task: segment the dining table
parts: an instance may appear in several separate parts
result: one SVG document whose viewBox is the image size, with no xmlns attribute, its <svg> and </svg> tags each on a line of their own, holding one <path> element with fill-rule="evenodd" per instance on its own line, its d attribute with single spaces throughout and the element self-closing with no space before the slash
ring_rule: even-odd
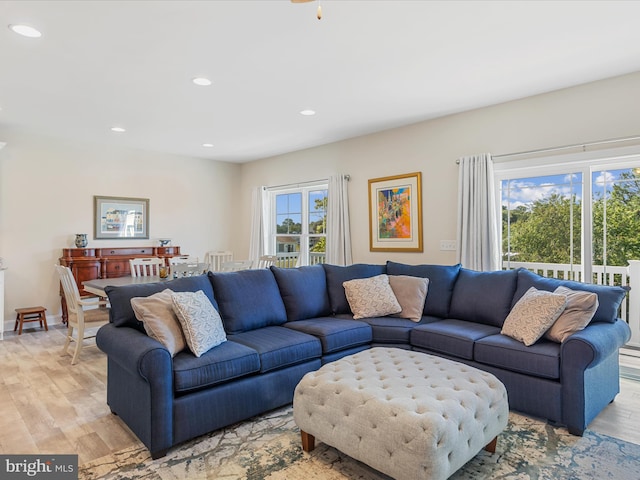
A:
<svg viewBox="0 0 640 480">
<path fill-rule="evenodd" d="M 154 276 L 136 276 L 138 277 L 127 276 L 108 278 L 94 279 L 81 282 L 85 291 L 100 297 L 104 298 L 108 297 L 104 289 L 108 286 L 117 286 L 134 285 L 158 282 L 170 282 L 174 278 L 170 276 L 165 278 L 156 275 Z"/>
</svg>

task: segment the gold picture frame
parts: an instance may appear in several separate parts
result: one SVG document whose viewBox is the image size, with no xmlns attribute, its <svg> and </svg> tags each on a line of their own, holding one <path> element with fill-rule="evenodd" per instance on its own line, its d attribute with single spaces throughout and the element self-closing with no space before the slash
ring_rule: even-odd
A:
<svg viewBox="0 0 640 480">
<path fill-rule="evenodd" d="M 422 227 L 421 171 L 407 174 L 370 179 L 368 183 L 369 187 L 369 215 L 370 251 L 391 252 L 423 252 Z"/>
</svg>

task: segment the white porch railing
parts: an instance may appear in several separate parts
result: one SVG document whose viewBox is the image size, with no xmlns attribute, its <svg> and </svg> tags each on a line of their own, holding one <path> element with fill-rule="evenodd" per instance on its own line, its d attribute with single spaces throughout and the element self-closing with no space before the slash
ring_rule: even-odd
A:
<svg viewBox="0 0 640 480">
<path fill-rule="evenodd" d="M 621 305 L 620 317 L 628 323 L 632 331 L 632 337 L 627 345 L 636 347 L 640 347 L 640 260 L 629 260 L 629 267 L 592 265 L 593 277 L 591 283 L 602 285 L 613 285 L 632 288 Z M 581 265 L 525 262 L 503 261 L 503 269 L 509 269 L 524 268 L 532 271 L 542 276 L 570 280 L 582 281 Z"/>
<path fill-rule="evenodd" d="M 291 252 L 289 253 L 277 253 L 278 260 L 276 266 L 284 268 L 293 268 L 298 266 L 298 262 L 299 252 Z M 325 263 L 326 254 L 323 252 L 309 252 L 309 265 L 314 265 L 318 264 Z"/>
</svg>

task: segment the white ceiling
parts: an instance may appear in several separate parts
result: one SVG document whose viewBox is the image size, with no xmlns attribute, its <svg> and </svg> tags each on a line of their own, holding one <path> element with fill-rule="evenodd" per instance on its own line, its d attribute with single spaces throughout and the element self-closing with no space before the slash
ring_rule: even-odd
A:
<svg viewBox="0 0 640 480">
<path fill-rule="evenodd" d="M 241 163 L 454 113 L 640 70 L 640 1 L 442 1 L 322 0 L 324 19 L 315 19 L 317 3 L 293 4 L 287 0 L 227 1 L 0 1 L 0 138 L 2 126 L 24 128 L 47 135 Z M 43 31 L 40 39 L 21 38 L 7 28 L 7 24 L 28 23 Z M 207 76 L 214 82 L 211 87 L 197 87 L 190 82 L 195 76 Z M 297 112 L 307 108 L 317 110 L 316 116 L 304 117 Z M 114 124 L 128 129 L 119 135 L 109 131 Z M 214 148 L 203 148 L 202 143 L 213 143 Z"/>
</svg>

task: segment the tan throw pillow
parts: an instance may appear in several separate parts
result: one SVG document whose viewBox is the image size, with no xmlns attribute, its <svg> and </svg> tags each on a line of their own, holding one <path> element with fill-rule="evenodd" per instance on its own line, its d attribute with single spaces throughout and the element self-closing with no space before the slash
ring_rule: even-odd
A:
<svg viewBox="0 0 640 480">
<path fill-rule="evenodd" d="M 389 275 L 389 281 L 390 285 L 402 309 L 400 313 L 393 314 L 394 317 L 407 318 L 415 322 L 419 322 L 422 318 L 429 280 L 427 278 L 399 275 Z"/>
<path fill-rule="evenodd" d="M 147 297 L 135 297 L 131 299 L 131 305 L 137 319 L 142 322 L 145 330 L 148 336 L 156 340 L 165 346 L 172 356 L 186 348 L 186 341 L 179 322 L 173 310 L 172 292 L 169 288 Z"/>
<path fill-rule="evenodd" d="M 399 313 L 402 309 L 389 283 L 389 277 L 385 274 L 363 279 L 356 279 L 344 282 L 345 293 L 352 312 L 355 319 L 385 316 L 392 314 Z"/>
<path fill-rule="evenodd" d="M 173 308 L 185 334 L 187 345 L 197 358 L 204 353 L 227 340 L 220 315 L 202 290 L 195 292 L 172 292 Z"/>
<path fill-rule="evenodd" d="M 566 305 L 567 300 L 565 296 L 556 294 L 531 287 L 514 306 L 504 322 L 501 333 L 522 342 L 527 346 L 533 345 L 552 325 L 564 310 Z"/>
<path fill-rule="evenodd" d="M 567 300 L 566 308 L 551 327 L 545 334 L 545 338 L 561 344 L 567 337 L 576 332 L 584 329 L 589 323 L 593 317 L 599 305 L 597 293 L 575 290 L 559 285 L 553 293 L 565 295 Z"/>
</svg>

